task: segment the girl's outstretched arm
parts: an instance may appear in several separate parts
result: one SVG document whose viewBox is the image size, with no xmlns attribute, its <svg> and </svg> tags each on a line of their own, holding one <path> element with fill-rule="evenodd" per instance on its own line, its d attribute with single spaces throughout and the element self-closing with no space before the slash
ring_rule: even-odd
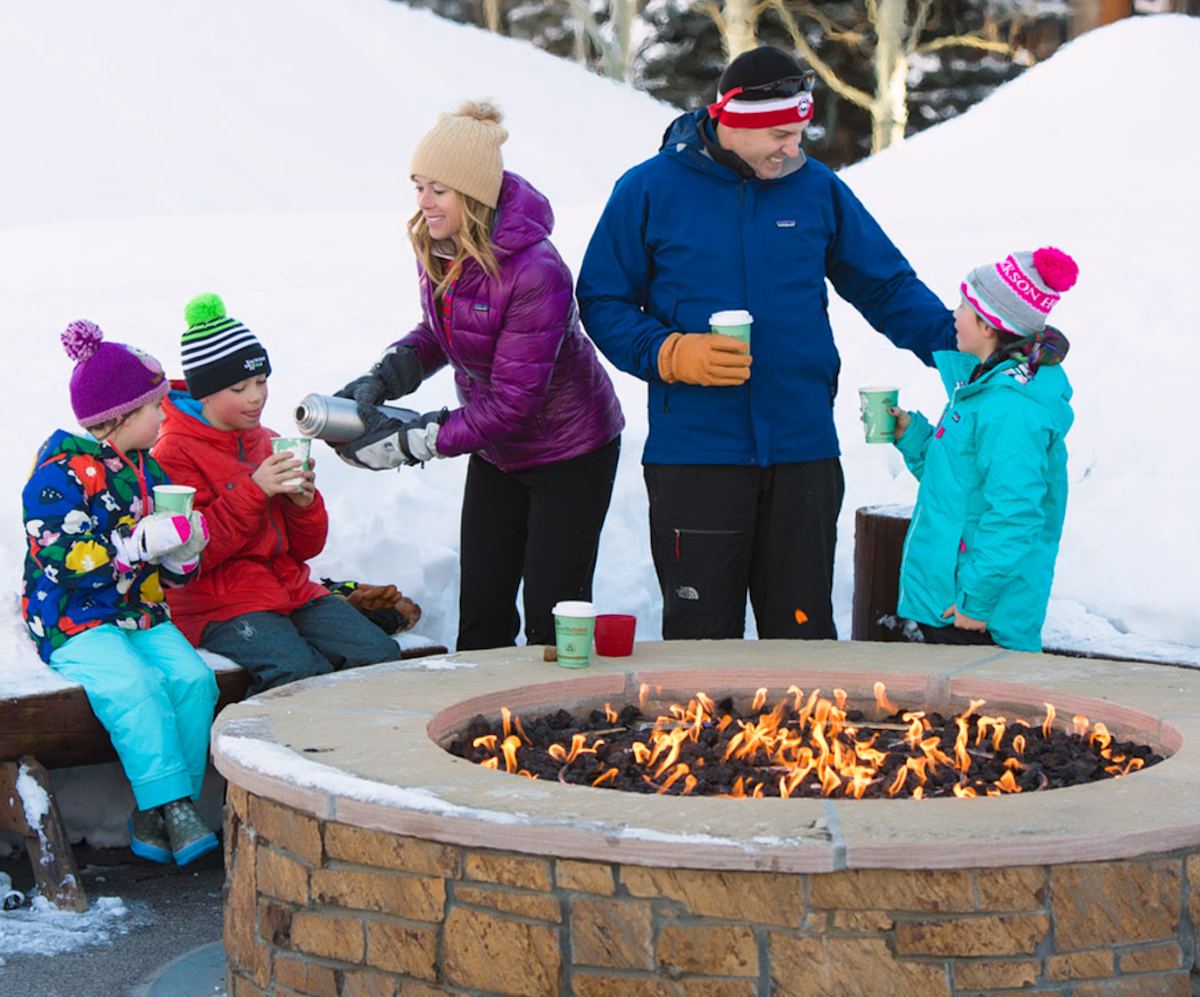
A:
<svg viewBox="0 0 1200 997">
<path fill-rule="evenodd" d="M 926 453 L 933 434 L 933 428 L 925 416 L 919 411 L 910 413 L 895 406 L 888 411 L 897 415 L 896 435 L 894 444 L 901 453 L 909 469 L 919 481 L 923 477 Z"/>
</svg>

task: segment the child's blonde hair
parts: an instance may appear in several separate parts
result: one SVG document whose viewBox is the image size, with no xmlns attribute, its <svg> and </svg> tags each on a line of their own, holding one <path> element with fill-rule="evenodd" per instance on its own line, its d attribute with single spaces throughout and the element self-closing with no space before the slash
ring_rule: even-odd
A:
<svg viewBox="0 0 1200 997">
<path fill-rule="evenodd" d="M 84 427 L 95 439 L 103 441 L 114 432 L 124 419 L 129 415 L 111 419 L 96 425 Z"/>
<path fill-rule="evenodd" d="M 133 418 L 140 412 L 148 406 L 161 404 L 161 397 L 157 397 L 146 402 L 134 409 L 123 414 L 96 424 L 82 427 L 96 439 L 102 442 L 113 436 L 119 427 Z"/>
</svg>

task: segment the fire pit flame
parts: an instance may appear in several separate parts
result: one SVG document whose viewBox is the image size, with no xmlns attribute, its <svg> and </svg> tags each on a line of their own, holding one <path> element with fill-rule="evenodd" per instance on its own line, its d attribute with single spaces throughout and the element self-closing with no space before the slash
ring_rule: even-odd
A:
<svg viewBox="0 0 1200 997">
<path fill-rule="evenodd" d="M 686 704 L 672 703 L 652 722 L 641 718 L 650 690 L 644 683 L 639 689 L 638 704 L 619 711 L 609 703 L 592 713 L 591 728 L 564 711 L 533 721 L 530 736 L 520 718 L 505 706 L 494 731 L 475 733 L 489 722 L 479 716 L 450 750 L 486 767 L 517 775 L 665 795 L 705 794 L 734 798 L 813 796 L 906 798 L 1002 796 L 1101 778 L 1121 777 L 1162 759 L 1147 747 L 1117 742 L 1103 723 L 1091 724 L 1086 716 L 1073 715 L 1070 732 L 1055 726 L 1056 708 L 1049 702 L 1040 728 L 1025 720 L 980 714 L 987 701 L 974 698 L 963 712 L 947 721 L 926 710 L 902 710 L 890 701 L 883 682 L 875 682 L 873 692 L 881 720 L 871 721 L 859 710 L 847 710 L 848 692 L 834 688 L 832 700 L 793 686 L 767 711 L 768 688 L 755 689 L 747 715 L 739 715 L 730 698 L 718 703 L 699 691 Z"/>
</svg>

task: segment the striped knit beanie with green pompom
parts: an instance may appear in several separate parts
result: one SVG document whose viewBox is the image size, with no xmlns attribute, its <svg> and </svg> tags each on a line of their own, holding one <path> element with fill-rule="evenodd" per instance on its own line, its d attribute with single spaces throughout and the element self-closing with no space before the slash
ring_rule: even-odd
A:
<svg viewBox="0 0 1200 997">
<path fill-rule="evenodd" d="M 182 367 L 190 395 L 196 399 L 202 399 L 248 378 L 272 373 L 267 352 L 251 331 L 240 322 L 228 316 L 222 299 L 214 293 L 197 294 L 185 307 L 185 317 L 188 327 L 182 338 Z"/>
</svg>

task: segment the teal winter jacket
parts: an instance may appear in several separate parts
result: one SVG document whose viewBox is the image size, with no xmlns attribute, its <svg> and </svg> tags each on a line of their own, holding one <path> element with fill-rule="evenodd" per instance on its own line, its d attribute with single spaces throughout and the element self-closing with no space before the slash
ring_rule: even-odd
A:
<svg viewBox="0 0 1200 997">
<path fill-rule="evenodd" d="M 952 624 L 941 615 L 951 605 L 972 618 L 986 621 L 989 633 L 999 645 L 1016 650 L 1038 652 L 1062 530 L 1068 489 L 1065 437 L 1072 424 L 1071 386 L 1061 366 L 1043 367 L 1031 378 L 1026 364 L 1007 360 L 973 383 L 966 383 L 977 363 L 973 355 L 940 351 L 933 356 L 950 398 L 935 427 L 918 412 L 897 446 L 921 483 L 902 558 L 898 614 L 933 627 Z"/>
</svg>

